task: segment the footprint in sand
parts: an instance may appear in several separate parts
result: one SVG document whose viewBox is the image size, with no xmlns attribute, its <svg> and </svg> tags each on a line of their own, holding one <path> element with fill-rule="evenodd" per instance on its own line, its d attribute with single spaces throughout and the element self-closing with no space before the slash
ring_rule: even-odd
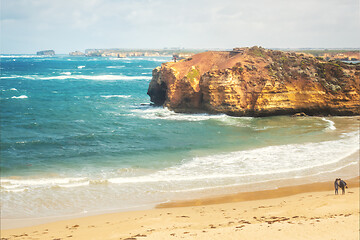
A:
<svg viewBox="0 0 360 240">
<path fill-rule="evenodd" d="M 139 237 L 147 237 L 147 235 L 143 234 L 136 234 L 138 235 L 133 236 L 134 238 Z"/>
</svg>

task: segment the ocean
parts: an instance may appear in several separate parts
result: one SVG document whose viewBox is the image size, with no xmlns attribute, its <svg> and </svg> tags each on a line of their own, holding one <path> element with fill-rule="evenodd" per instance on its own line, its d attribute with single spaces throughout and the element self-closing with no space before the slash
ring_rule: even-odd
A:
<svg viewBox="0 0 360 240">
<path fill-rule="evenodd" d="M 50 57 L 30 55 L 1 55 L 0 106 L 1 128 L 1 188 L 1 219 L 43 218 L 151 208 L 160 203 L 246 191 L 273 189 L 291 184 L 295 178 L 300 183 L 331 180 L 337 177 L 348 178 L 357 176 L 359 144 L 359 117 L 299 117 L 283 116 L 259 118 L 201 114 L 177 114 L 165 108 L 151 106 L 147 92 L 153 69 L 164 62 L 171 61 L 171 57 L 143 57 L 125 58 L 75 57 L 60 55 Z"/>
</svg>

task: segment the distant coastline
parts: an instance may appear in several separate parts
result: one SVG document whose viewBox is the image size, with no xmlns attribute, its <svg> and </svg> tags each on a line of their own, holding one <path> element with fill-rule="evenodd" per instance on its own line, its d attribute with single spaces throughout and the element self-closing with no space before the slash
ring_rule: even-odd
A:
<svg viewBox="0 0 360 240">
<path fill-rule="evenodd" d="M 117 57 L 121 58 L 128 57 L 133 57 L 146 56 L 150 57 L 159 56 L 176 56 L 180 58 L 186 58 L 190 57 L 195 54 L 206 51 L 221 50 L 230 50 L 228 49 L 185 49 L 181 48 L 147 49 L 127 49 L 115 48 L 113 49 L 86 49 L 85 52 L 77 51 L 70 52 L 69 55 L 74 56 L 86 56 L 109 57 Z M 322 49 L 304 48 L 299 49 L 272 49 L 275 50 L 280 50 L 301 53 L 305 53 L 313 55 L 315 57 L 322 58 L 325 60 L 355 61 L 360 61 L 360 49 Z"/>
<path fill-rule="evenodd" d="M 114 49 L 87 49 L 83 52 L 77 50 L 69 53 L 69 55 L 74 56 L 107 57 L 115 57 L 119 58 L 132 57 L 155 57 L 168 56 L 166 57 L 177 55 L 180 57 L 185 58 L 190 57 L 195 54 L 205 50 L 193 49 L 137 49 L 120 49 L 116 48 Z"/>
</svg>

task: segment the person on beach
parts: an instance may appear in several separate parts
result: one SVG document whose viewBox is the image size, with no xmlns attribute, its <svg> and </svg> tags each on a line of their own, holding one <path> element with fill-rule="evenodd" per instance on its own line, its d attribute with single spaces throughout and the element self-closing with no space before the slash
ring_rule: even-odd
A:
<svg viewBox="0 0 360 240">
<path fill-rule="evenodd" d="M 335 195 L 338 195 L 339 179 L 340 178 L 336 178 L 335 182 L 334 183 L 335 191 Z"/>
<path fill-rule="evenodd" d="M 344 196 L 345 192 L 345 187 L 348 188 L 347 183 L 341 179 L 339 177 L 339 187 L 342 189 L 342 193 Z"/>
</svg>

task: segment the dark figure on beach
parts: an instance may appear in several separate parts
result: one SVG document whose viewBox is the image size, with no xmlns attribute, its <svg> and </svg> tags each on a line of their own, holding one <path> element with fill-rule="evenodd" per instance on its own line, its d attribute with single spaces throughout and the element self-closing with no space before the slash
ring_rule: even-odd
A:
<svg viewBox="0 0 360 240">
<path fill-rule="evenodd" d="M 348 188 L 347 184 L 346 183 L 346 182 L 339 178 L 339 186 L 342 190 L 342 194 L 345 194 L 345 187 Z"/>
<path fill-rule="evenodd" d="M 336 179 L 334 183 L 335 191 L 335 195 L 339 195 L 338 194 L 339 180 L 341 179 L 337 178 Z"/>
</svg>

